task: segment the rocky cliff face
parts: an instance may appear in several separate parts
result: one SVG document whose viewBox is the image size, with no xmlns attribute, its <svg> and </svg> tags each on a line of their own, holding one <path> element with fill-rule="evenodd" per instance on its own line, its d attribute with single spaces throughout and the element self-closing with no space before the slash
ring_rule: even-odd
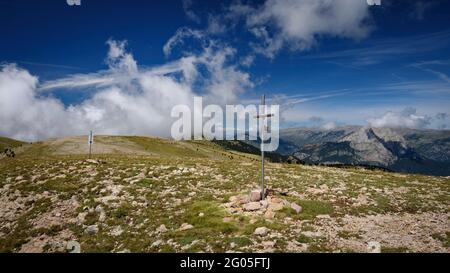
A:
<svg viewBox="0 0 450 273">
<path fill-rule="evenodd" d="M 348 126 L 331 130 L 313 129 L 289 129 L 281 131 L 280 153 L 293 155 L 308 163 L 369 165 L 383 167 L 396 171 L 437 175 L 450 175 L 450 131 L 424 130 L 377 128 Z"/>
</svg>

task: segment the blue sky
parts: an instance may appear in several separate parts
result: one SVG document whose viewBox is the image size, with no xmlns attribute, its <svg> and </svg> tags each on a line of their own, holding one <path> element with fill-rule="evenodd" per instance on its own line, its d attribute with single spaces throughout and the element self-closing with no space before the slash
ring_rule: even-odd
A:
<svg viewBox="0 0 450 273">
<path fill-rule="evenodd" d="M 416 1 L 383 1 L 381 6 L 368 7 L 363 0 L 344 0 L 355 4 L 343 7 L 326 0 L 284 1 L 194 1 L 169 0 L 163 1 L 81 0 L 81 6 L 68 6 L 65 0 L 40 1 L 0 0 L 0 61 L 5 67 L 15 63 L 15 69 L 27 73 L 37 80 L 32 95 L 41 100 L 49 99 L 62 104 L 65 112 L 71 106 L 88 105 L 103 113 L 108 106 L 91 103 L 94 96 L 118 84 L 90 84 L 95 77 L 115 77 L 113 63 L 130 68 L 125 59 L 116 60 L 108 57 L 112 50 L 111 41 L 122 51 L 119 58 L 130 56 L 141 74 L 168 67 L 188 57 L 195 57 L 196 77 L 189 85 L 189 92 L 210 95 L 211 101 L 219 103 L 234 101 L 253 102 L 264 92 L 272 101 L 281 103 L 283 112 L 282 126 L 331 126 L 349 124 L 374 124 L 394 127 L 403 124 L 416 128 L 445 128 L 449 126 L 450 80 L 450 3 L 444 0 Z M 0 128 L 3 134 L 28 138 L 47 137 L 46 133 L 26 132 L 10 127 Z M 164 75 L 177 80 L 177 72 L 186 73 L 186 67 L 180 67 Z M 136 87 L 131 83 L 120 86 L 122 92 L 130 92 L 126 86 Z M 81 85 L 68 84 L 72 80 L 89 82 Z M 224 58 L 217 68 L 213 62 L 220 57 Z M 168 42 L 175 37 L 174 42 L 167 53 Z M 184 88 L 188 81 L 184 78 L 180 88 Z M 310 16 L 309 8 L 317 12 Z M 107 124 L 96 124 L 102 129 Z"/>
</svg>

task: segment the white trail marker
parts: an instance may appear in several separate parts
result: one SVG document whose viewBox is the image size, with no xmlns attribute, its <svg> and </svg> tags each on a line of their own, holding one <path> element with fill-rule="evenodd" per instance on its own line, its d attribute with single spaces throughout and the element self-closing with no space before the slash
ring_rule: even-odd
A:
<svg viewBox="0 0 450 273">
<path fill-rule="evenodd" d="M 90 131 L 88 143 L 89 145 L 89 160 L 91 157 L 92 146 L 94 142 L 94 136 L 92 131 Z"/>
<path fill-rule="evenodd" d="M 261 98 L 261 108 L 260 106 L 261 111 L 257 117 L 256 118 L 260 120 L 261 120 L 260 125 L 260 130 L 261 136 L 260 134 L 261 142 L 261 200 L 265 199 L 265 177 L 264 173 L 265 171 L 265 167 L 264 142 L 264 134 L 268 129 L 267 123 L 268 119 L 275 116 L 272 114 L 265 114 L 266 103 L 265 102 L 265 96 L 264 94 Z"/>
</svg>

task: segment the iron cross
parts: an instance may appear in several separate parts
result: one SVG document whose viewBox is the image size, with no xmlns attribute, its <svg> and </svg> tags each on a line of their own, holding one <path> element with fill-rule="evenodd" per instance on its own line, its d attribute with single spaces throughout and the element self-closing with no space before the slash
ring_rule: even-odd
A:
<svg viewBox="0 0 450 273">
<path fill-rule="evenodd" d="M 261 112 L 256 118 L 261 120 L 262 122 L 261 123 L 263 127 L 261 131 L 260 129 L 261 135 L 260 134 L 261 142 L 261 200 L 264 200 L 266 195 L 265 194 L 265 178 L 264 173 L 265 169 L 264 158 L 264 134 L 268 129 L 266 123 L 268 119 L 274 116 L 273 114 L 265 114 L 265 96 L 264 94 L 261 98 Z"/>
</svg>

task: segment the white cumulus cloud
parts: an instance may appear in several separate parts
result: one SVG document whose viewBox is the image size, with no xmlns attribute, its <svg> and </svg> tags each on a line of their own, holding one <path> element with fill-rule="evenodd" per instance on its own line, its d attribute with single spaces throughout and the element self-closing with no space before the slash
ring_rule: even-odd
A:
<svg viewBox="0 0 450 273">
<path fill-rule="evenodd" d="M 260 43 L 254 44 L 254 47 L 257 52 L 272 58 L 284 45 L 288 45 L 292 50 L 305 50 L 309 49 L 317 43 L 317 38 L 324 36 L 329 36 L 356 39 L 361 39 L 367 36 L 371 32 L 371 27 L 368 22 L 370 18 L 369 7 L 365 1 L 357 0 L 266 0 L 260 7 L 254 7 L 240 3 L 233 5 L 229 11 L 237 17 L 245 17 L 247 26 L 252 34 L 259 39 Z"/>
<path fill-rule="evenodd" d="M 4 65 L 0 71 L 0 135 L 25 140 L 35 140 L 56 137 L 85 134 L 92 129 L 96 134 L 145 135 L 169 136 L 172 120 L 170 113 L 173 106 L 180 104 L 192 106 L 194 95 L 204 95 L 209 103 L 224 104 L 232 101 L 247 87 L 251 87 L 252 83 L 248 74 L 241 71 L 235 66 L 228 64 L 228 59 L 233 57 L 235 53 L 231 47 L 206 46 L 201 53 L 187 55 L 179 59 L 160 66 L 145 68 L 139 67 L 132 54 L 126 51 L 126 42 L 109 40 L 109 49 L 106 60 L 109 69 L 92 73 L 71 75 L 67 77 L 40 83 L 38 78 L 13 64 Z M 92 96 L 78 104 L 68 106 L 58 99 L 53 97 L 51 92 L 56 89 L 75 92 L 79 89 L 90 90 Z"/>
<path fill-rule="evenodd" d="M 432 121 L 432 117 L 426 115 L 422 115 L 418 114 L 416 108 L 407 107 L 403 111 L 397 112 L 393 111 L 389 111 L 382 115 L 381 117 L 369 119 L 368 122 L 370 126 L 377 127 L 403 128 L 411 128 L 422 129 L 426 128 L 430 125 Z"/>
</svg>

